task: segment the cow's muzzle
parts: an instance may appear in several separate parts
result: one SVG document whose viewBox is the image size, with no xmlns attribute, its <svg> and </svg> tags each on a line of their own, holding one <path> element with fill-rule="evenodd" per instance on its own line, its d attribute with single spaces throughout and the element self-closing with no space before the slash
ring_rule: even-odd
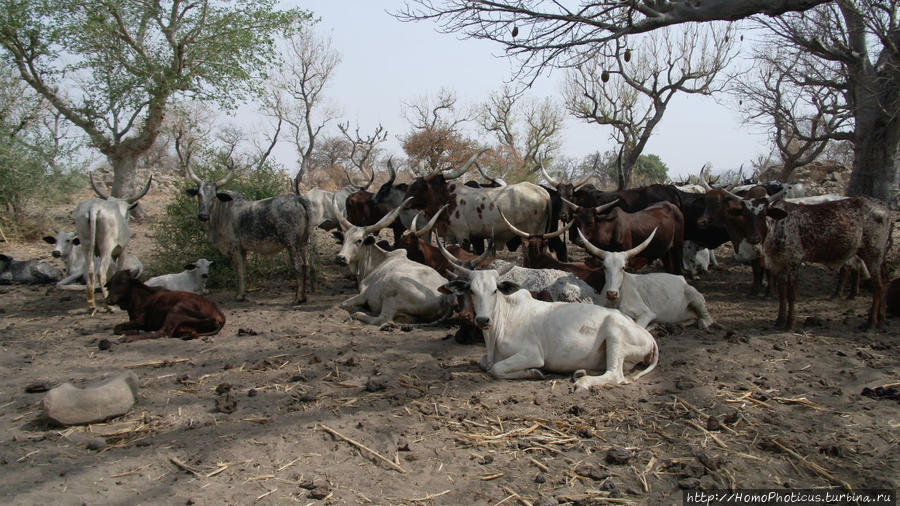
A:
<svg viewBox="0 0 900 506">
<path fill-rule="evenodd" d="M 198 217 L 199 221 L 204 222 L 210 221 L 209 220 L 209 215 L 207 214 L 199 214 Z"/>
<path fill-rule="evenodd" d="M 57 250 L 53 250 L 51 254 L 54 258 L 60 258 L 61 256 L 61 252 Z"/>
<path fill-rule="evenodd" d="M 618 292 L 616 291 L 607 291 L 606 294 L 606 298 L 611 301 L 614 301 L 618 299 Z"/>
<path fill-rule="evenodd" d="M 201 275 L 202 279 L 206 279 L 208 278 L 208 274 L 203 274 Z"/>
<path fill-rule="evenodd" d="M 476 317 L 475 320 L 475 324 L 480 328 L 483 330 L 489 329 L 491 325 L 490 326 L 491 321 L 489 317 Z"/>
<path fill-rule="evenodd" d="M 335 262 L 339 265 L 348 265 L 348 261 L 347 260 L 344 256 L 339 255 L 335 257 Z"/>
</svg>

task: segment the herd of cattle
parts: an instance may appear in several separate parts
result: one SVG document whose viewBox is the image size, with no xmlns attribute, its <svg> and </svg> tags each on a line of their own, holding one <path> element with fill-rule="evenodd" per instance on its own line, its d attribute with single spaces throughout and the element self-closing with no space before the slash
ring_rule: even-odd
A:
<svg viewBox="0 0 900 506">
<path fill-rule="evenodd" d="M 462 335 L 486 341 L 481 367 L 497 378 L 541 378 L 544 372 L 575 373 L 577 389 L 631 381 L 655 368 L 659 349 L 647 328 L 655 323 L 679 323 L 695 320 L 702 330 L 714 325 L 702 295 L 681 274 L 697 275 L 716 262 L 712 250 L 731 240 L 738 260 L 753 265 L 753 292 L 761 290 L 766 276 L 780 298 L 776 326 L 791 330 L 796 324 L 795 302 L 800 264 L 814 262 L 872 279 L 872 296 L 866 327 L 882 325 L 888 299 L 884 268 L 893 222 L 890 211 L 872 198 L 830 195 L 803 197 L 795 186 L 775 184 L 725 188 L 702 185 L 654 185 L 620 191 L 599 191 L 585 180 L 576 184 L 557 182 L 540 166 L 546 185 L 490 179 L 488 184 L 455 181 L 477 163 L 478 152 L 457 170 L 418 173 L 410 184 L 395 184 L 396 172 L 388 161 L 389 179 L 374 193 L 353 184 L 333 193 L 318 189 L 253 201 L 223 189 L 235 170 L 219 181 L 203 181 L 185 164 L 186 177 L 198 186 L 187 191 L 198 200 L 198 218 L 206 228 L 210 242 L 233 261 L 238 277 L 237 299 L 246 297 L 246 253 L 272 254 L 286 249 L 298 280 L 294 304 L 306 302 L 308 280 L 315 291 L 313 229 L 332 229 L 342 246 L 335 259 L 356 277 L 360 293 L 340 304 L 356 319 L 375 326 L 395 321 L 411 325 L 431 325 L 457 316 Z M 128 213 L 149 190 L 152 178 L 139 194 L 125 198 L 110 197 L 91 184 L 98 197 L 79 203 L 74 212 L 76 230 L 44 238 L 56 246 L 52 254 L 65 260 L 66 273 L 57 286 L 84 288 L 90 310 L 96 312 L 95 286 L 101 290 L 104 301 L 127 309 L 130 321 L 116 326 L 115 333 L 128 334 L 121 342 L 164 336 L 190 338 L 218 333 L 226 321 L 222 312 L 203 295 L 210 262 L 201 258 L 180 273 L 139 281 L 142 265 L 126 251 L 129 238 Z M 0 255 L 0 280 L 33 282 L 61 279 L 45 262 L 18 262 Z M 497 243 L 513 251 L 522 248 L 522 266 L 495 259 Z M 565 237 L 590 255 L 585 262 L 570 262 Z M 658 258 L 666 272 L 633 273 Z M 376 240 L 380 229 L 393 227 L 394 245 Z M 629 379 L 626 375 L 638 363 L 646 366 Z"/>
</svg>

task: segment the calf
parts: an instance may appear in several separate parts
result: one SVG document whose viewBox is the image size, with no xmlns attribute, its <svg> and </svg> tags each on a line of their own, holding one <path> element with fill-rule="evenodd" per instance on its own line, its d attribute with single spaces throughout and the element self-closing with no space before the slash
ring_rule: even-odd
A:
<svg viewBox="0 0 900 506">
<path fill-rule="evenodd" d="M 689 278 L 697 277 L 702 273 L 708 272 L 710 266 L 718 267 L 714 251 L 703 247 L 695 241 L 685 240 L 683 250 L 683 264 L 684 270 Z"/>
<path fill-rule="evenodd" d="M 108 283 L 109 293 L 109 302 L 128 311 L 130 321 L 114 326 L 115 334 L 128 334 L 118 342 L 126 342 L 163 337 L 176 337 L 184 339 L 191 339 L 201 336 L 217 334 L 225 324 L 225 316 L 213 302 L 204 296 L 187 292 L 167 290 L 159 287 L 149 287 L 133 277 L 129 271 L 125 270 L 116 273 Z"/>
<path fill-rule="evenodd" d="M 60 258 L 64 261 L 66 277 L 57 283 L 57 288 L 74 289 L 84 289 L 85 277 L 88 270 L 85 260 L 85 250 L 81 246 L 81 241 L 74 232 L 55 231 L 57 235 L 43 237 L 44 241 L 55 246 L 51 254 L 56 258 Z M 122 269 L 130 270 L 135 278 L 140 277 L 143 271 L 143 263 L 134 255 L 126 251 L 121 256 Z M 110 277 L 119 269 L 117 263 L 111 263 L 106 276 Z M 94 256 L 95 270 L 99 270 L 100 257 Z M 67 286 L 77 283 L 80 285 Z"/>
<path fill-rule="evenodd" d="M 56 281 L 61 277 L 61 273 L 53 266 L 45 262 L 34 259 L 30 260 L 18 261 L 9 256 L 0 254 L 0 284 L 33 284 L 50 283 Z"/>
<path fill-rule="evenodd" d="M 500 280 L 502 273 L 495 270 L 478 271 L 456 266 L 458 279 L 442 286 L 440 291 L 466 297 L 474 312 L 475 322 L 484 332 L 486 351 L 480 362 L 480 367 L 497 379 L 544 378 L 544 371 L 556 373 L 574 373 L 576 390 L 589 390 L 592 386 L 624 384 L 637 379 L 653 370 L 658 362 L 658 347 L 652 335 L 620 312 L 589 304 L 557 303 L 534 300 L 528 290 L 520 289 L 515 283 Z M 644 369 L 628 379 L 624 373 L 639 363 L 650 364 Z M 592 376 L 587 373 L 606 369 L 602 375 Z"/>
<path fill-rule="evenodd" d="M 706 331 L 713 322 L 707 310 L 703 296 L 685 281 L 683 276 L 664 273 L 632 274 L 625 271 L 625 266 L 631 257 L 638 254 L 651 243 L 655 230 L 644 242 L 628 251 L 620 252 L 607 252 L 594 246 L 579 232 L 582 245 L 592 254 L 603 260 L 606 277 L 606 284 L 603 291 L 606 295 L 607 307 L 616 308 L 635 319 L 638 325 L 645 328 L 652 322 L 677 323 L 696 318 L 698 327 Z"/>
<path fill-rule="evenodd" d="M 155 287 L 162 287 L 171 290 L 183 291 L 198 294 L 207 294 L 206 284 L 210 266 L 213 262 L 203 258 L 199 258 L 196 262 L 192 263 L 186 264 L 182 272 L 162 275 L 150 278 L 144 283 L 148 286 Z"/>
</svg>

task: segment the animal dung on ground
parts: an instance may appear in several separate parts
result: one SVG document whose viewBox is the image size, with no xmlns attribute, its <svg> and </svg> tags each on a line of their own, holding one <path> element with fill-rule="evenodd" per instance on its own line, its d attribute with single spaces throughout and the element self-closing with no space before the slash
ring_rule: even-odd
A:
<svg viewBox="0 0 900 506">
<path fill-rule="evenodd" d="M 79 388 L 67 382 L 47 392 L 42 403 L 44 413 L 47 418 L 62 425 L 76 425 L 100 422 L 127 413 L 135 403 L 138 384 L 137 376 L 130 371 L 82 388 Z"/>
</svg>

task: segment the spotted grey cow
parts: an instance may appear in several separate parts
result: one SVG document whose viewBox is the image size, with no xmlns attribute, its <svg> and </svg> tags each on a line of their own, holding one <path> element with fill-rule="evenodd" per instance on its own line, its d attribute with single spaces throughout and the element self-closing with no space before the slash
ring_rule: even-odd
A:
<svg viewBox="0 0 900 506">
<path fill-rule="evenodd" d="M 206 227 L 210 242 L 223 254 L 232 258 L 238 277 L 237 300 L 244 300 L 246 296 L 246 258 L 248 251 L 270 256 L 286 249 L 297 278 L 297 289 L 293 304 L 300 304 L 306 302 L 307 279 L 310 275 L 308 243 L 312 234 L 309 205 L 305 197 L 295 194 L 288 194 L 255 201 L 246 200 L 240 193 L 220 189 L 235 175 L 233 163 L 229 163 L 229 173 L 219 181 L 205 181 L 194 174 L 189 164 L 182 161 L 187 177 L 199 186 L 187 190 L 188 194 L 198 198 L 198 218 Z"/>
</svg>

